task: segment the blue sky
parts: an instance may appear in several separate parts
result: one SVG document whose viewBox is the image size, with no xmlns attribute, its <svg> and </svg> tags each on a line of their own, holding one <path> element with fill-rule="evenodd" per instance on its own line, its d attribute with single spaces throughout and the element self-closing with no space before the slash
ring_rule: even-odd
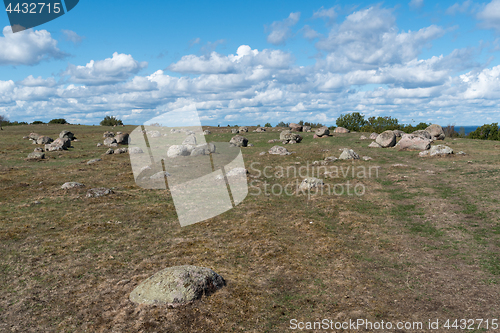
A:
<svg viewBox="0 0 500 333">
<path fill-rule="evenodd" d="M 29 121 L 65 118 L 72 123 L 96 124 L 107 115 L 117 116 L 130 124 L 140 124 L 167 111 L 197 108 L 204 125 L 246 124 L 251 125 L 304 120 L 332 124 L 341 113 L 360 112 L 368 116 L 392 116 L 404 123 L 425 121 L 442 124 L 477 125 L 499 121 L 500 79 L 500 1 L 444 1 L 412 0 L 408 2 L 278 1 L 237 2 L 233 1 L 152 2 L 102 1 L 82 0 L 73 10 L 57 19 L 29 30 L 12 35 L 6 13 L 0 16 L 0 93 L 0 113 L 12 120 Z"/>
</svg>

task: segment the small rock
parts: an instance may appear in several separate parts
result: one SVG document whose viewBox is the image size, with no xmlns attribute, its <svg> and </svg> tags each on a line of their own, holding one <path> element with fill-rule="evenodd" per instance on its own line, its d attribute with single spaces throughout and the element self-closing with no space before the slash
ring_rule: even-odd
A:
<svg viewBox="0 0 500 333">
<path fill-rule="evenodd" d="M 49 138 L 51 137 L 45 136 L 41 136 L 36 140 L 37 144 L 49 144 L 54 141 L 52 140 L 54 139 Z"/>
<path fill-rule="evenodd" d="M 453 150 L 449 147 L 444 145 L 435 145 L 437 146 L 432 146 L 430 150 L 430 156 L 444 156 L 448 155 L 453 154 Z"/>
<path fill-rule="evenodd" d="M 65 189 L 80 188 L 85 187 L 85 185 L 81 183 L 77 182 L 65 182 L 61 187 L 61 189 Z"/>
<path fill-rule="evenodd" d="M 120 154 L 129 152 L 128 151 L 128 149 L 126 148 L 118 148 L 120 149 L 117 149 L 113 152 L 116 154 Z"/>
<path fill-rule="evenodd" d="M 239 127 L 238 132 L 240 133 L 244 133 L 248 132 L 248 127 L 246 126 L 241 126 L 243 127 Z"/>
<path fill-rule="evenodd" d="M 236 135 L 230 140 L 230 144 L 231 146 L 242 147 L 246 147 L 248 143 L 248 139 L 242 136 Z"/>
<path fill-rule="evenodd" d="M 364 140 L 369 139 L 364 135 L 363 134 L 360 138 L 360 140 Z"/>
<path fill-rule="evenodd" d="M 117 142 L 115 138 L 113 137 L 108 137 L 104 139 L 104 145 L 109 146 L 113 144 L 116 144 Z"/>
<path fill-rule="evenodd" d="M 343 127 L 336 127 L 334 131 L 334 133 L 348 133 L 351 131 Z"/>
<path fill-rule="evenodd" d="M 330 133 L 328 127 L 324 126 L 315 130 L 315 135 L 318 137 L 328 136 Z"/>
<path fill-rule="evenodd" d="M 285 155 L 290 155 L 291 153 L 284 147 L 278 146 L 274 146 L 267 152 L 270 154 L 280 155 L 284 156 Z"/>
<path fill-rule="evenodd" d="M 97 143 L 97 147 L 100 147 L 104 145 L 101 143 Z"/>
<path fill-rule="evenodd" d="M 27 158 L 29 160 L 38 160 L 43 159 L 45 158 L 45 154 L 42 152 L 33 152 L 29 154 Z"/>
<path fill-rule="evenodd" d="M 299 185 L 299 189 L 304 191 L 308 191 L 314 188 L 317 188 L 324 185 L 324 181 L 321 179 L 319 179 L 314 177 L 310 177 L 302 180 L 301 184 Z"/>
<path fill-rule="evenodd" d="M 130 155 L 131 154 L 140 154 L 144 153 L 143 150 L 139 147 L 129 147 L 128 151 Z"/>
<path fill-rule="evenodd" d="M 41 148 L 38 147 L 34 149 L 34 153 L 35 152 L 41 153 L 45 151 L 43 150 L 45 149 Z"/>
<path fill-rule="evenodd" d="M 103 139 L 109 138 L 113 138 L 114 137 L 114 133 L 109 131 L 105 131 L 107 132 L 104 132 L 103 137 Z"/>
<path fill-rule="evenodd" d="M 97 159 L 92 159 L 87 162 L 88 166 L 89 165 L 96 163 L 100 161 L 102 161 L 102 159 L 100 158 L 95 158 Z"/>
<path fill-rule="evenodd" d="M 167 157 L 172 158 L 174 158 L 180 156 L 186 156 L 190 155 L 190 152 L 186 146 L 182 145 L 174 145 L 170 146 L 167 152 Z"/>
<path fill-rule="evenodd" d="M 345 148 L 344 147 L 343 151 L 340 156 L 339 159 L 343 160 L 358 159 L 359 159 L 359 155 L 351 149 Z"/>
<path fill-rule="evenodd" d="M 114 154 L 114 150 L 111 148 L 109 148 L 106 152 L 105 154 L 108 155 L 110 154 Z"/>
<path fill-rule="evenodd" d="M 460 151 L 456 154 L 459 155 L 466 155 L 466 153 L 462 151 Z"/>
<path fill-rule="evenodd" d="M 328 156 L 330 157 L 326 157 L 324 160 L 328 162 L 332 162 L 338 159 L 336 158 L 338 157 L 332 156 Z"/>
<path fill-rule="evenodd" d="M 261 152 L 259 155 L 261 156 L 266 155 L 266 152 Z"/>
<path fill-rule="evenodd" d="M 371 160 L 374 159 L 368 156 L 363 156 L 363 160 L 368 161 L 369 160 Z"/>
<path fill-rule="evenodd" d="M 88 190 L 86 196 L 86 197 L 91 198 L 99 197 L 111 194 L 114 192 L 112 190 L 102 187 L 98 188 L 93 188 Z"/>
<path fill-rule="evenodd" d="M 208 135 L 211 134 L 211 131 L 207 130 L 204 130 L 203 133 L 204 135 Z"/>
<path fill-rule="evenodd" d="M 231 132 L 233 134 L 238 134 L 239 133 L 238 129 L 232 129 Z"/>
</svg>

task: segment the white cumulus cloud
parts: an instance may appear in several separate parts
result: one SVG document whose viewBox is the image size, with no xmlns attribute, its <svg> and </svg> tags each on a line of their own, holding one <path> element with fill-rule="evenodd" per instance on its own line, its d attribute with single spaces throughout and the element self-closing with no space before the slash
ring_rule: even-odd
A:
<svg viewBox="0 0 500 333">
<path fill-rule="evenodd" d="M 300 12 L 296 12 L 294 13 L 290 13 L 289 17 L 281 21 L 276 21 L 271 24 L 270 28 L 270 32 L 267 38 L 268 42 L 274 45 L 280 45 L 284 44 L 290 38 L 292 34 L 291 28 L 297 24 L 300 18 Z"/>
</svg>

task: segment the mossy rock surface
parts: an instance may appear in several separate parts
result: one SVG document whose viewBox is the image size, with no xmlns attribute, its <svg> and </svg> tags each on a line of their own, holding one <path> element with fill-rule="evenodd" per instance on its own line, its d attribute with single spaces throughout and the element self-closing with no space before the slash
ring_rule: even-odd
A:
<svg viewBox="0 0 500 333">
<path fill-rule="evenodd" d="M 225 280 L 211 269 L 189 265 L 185 265 L 166 268 L 150 277 L 137 286 L 131 293 L 129 298 L 134 303 L 150 305 L 156 304 L 158 305 L 179 306 L 200 298 L 204 295 L 209 295 L 226 285 Z"/>
</svg>

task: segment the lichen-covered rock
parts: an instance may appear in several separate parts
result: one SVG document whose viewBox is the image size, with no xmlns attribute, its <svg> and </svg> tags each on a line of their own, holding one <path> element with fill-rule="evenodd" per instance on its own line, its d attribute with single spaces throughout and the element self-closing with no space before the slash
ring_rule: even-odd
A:
<svg viewBox="0 0 500 333">
<path fill-rule="evenodd" d="M 280 139 L 284 144 L 289 143 L 291 143 L 291 141 L 296 141 L 293 143 L 297 143 L 301 141 L 302 140 L 302 136 L 289 130 L 285 130 L 280 133 Z"/>
<path fill-rule="evenodd" d="M 113 137 L 108 137 L 104 139 L 103 143 L 107 146 L 111 146 L 112 144 L 116 144 L 117 142 L 115 138 Z"/>
<path fill-rule="evenodd" d="M 53 139 L 47 136 L 39 136 L 37 140 L 37 144 L 49 144 L 54 141 Z"/>
<path fill-rule="evenodd" d="M 415 150 L 425 150 L 429 149 L 432 141 L 423 137 L 411 134 L 404 134 L 398 144 L 400 149 Z"/>
<path fill-rule="evenodd" d="M 430 133 L 433 140 L 444 140 L 446 136 L 445 135 L 444 131 L 440 125 L 436 124 L 431 124 L 433 125 L 428 126 L 425 130 Z"/>
<path fill-rule="evenodd" d="M 443 145 L 435 145 L 430 148 L 429 156 L 444 156 L 449 155 L 454 153 L 452 149 L 450 147 Z"/>
<path fill-rule="evenodd" d="M 411 133 L 412 134 L 417 135 L 427 139 L 432 139 L 432 136 L 428 131 L 424 130 L 418 130 Z"/>
<path fill-rule="evenodd" d="M 387 130 L 378 135 L 375 141 L 382 147 L 384 148 L 393 147 L 396 143 L 396 136 L 393 131 L 389 130 Z"/>
<path fill-rule="evenodd" d="M 240 133 L 244 133 L 248 132 L 248 127 L 246 126 L 241 126 L 243 127 L 239 127 L 238 132 Z"/>
<path fill-rule="evenodd" d="M 248 143 L 248 139 L 242 136 L 238 135 L 237 135 L 232 138 L 231 137 L 230 144 L 231 146 L 242 147 L 246 147 Z"/>
<path fill-rule="evenodd" d="M 110 138 L 114 137 L 114 133 L 109 131 L 105 131 L 107 132 L 104 132 L 103 136 L 104 140 L 106 138 Z"/>
<path fill-rule="evenodd" d="M 343 160 L 358 159 L 359 159 L 359 155 L 351 149 L 345 148 L 344 149 L 340 156 L 339 155 L 339 159 Z"/>
<path fill-rule="evenodd" d="M 314 188 L 317 188 L 324 185 L 324 181 L 321 179 L 319 179 L 314 177 L 310 177 L 302 180 L 301 184 L 299 186 L 299 190 L 305 191 L 309 191 Z"/>
<path fill-rule="evenodd" d="M 29 154 L 27 158 L 29 160 L 38 160 L 43 159 L 45 158 L 45 154 L 42 152 L 33 152 Z"/>
<path fill-rule="evenodd" d="M 282 156 L 286 155 L 290 155 L 290 153 L 285 147 L 277 146 L 273 146 L 273 147 L 269 149 L 268 153 L 270 154 L 277 155 L 282 155 Z"/>
<path fill-rule="evenodd" d="M 329 127 L 324 126 L 315 130 L 315 135 L 319 137 L 327 136 L 331 133 L 330 132 L 328 128 Z"/>
<path fill-rule="evenodd" d="M 226 285 L 225 280 L 219 275 L 212 270 L 207 268 L 188 265 L 167 268 L 150 277 L 138 285 L 131 293 L 129 297 L 131 301 L 137 304 L 154 305 L 165 305 L 174 307 L 189 303 L 202 297 L 203 295 L 208 296 L 216 291 Z"/>
</svg>

